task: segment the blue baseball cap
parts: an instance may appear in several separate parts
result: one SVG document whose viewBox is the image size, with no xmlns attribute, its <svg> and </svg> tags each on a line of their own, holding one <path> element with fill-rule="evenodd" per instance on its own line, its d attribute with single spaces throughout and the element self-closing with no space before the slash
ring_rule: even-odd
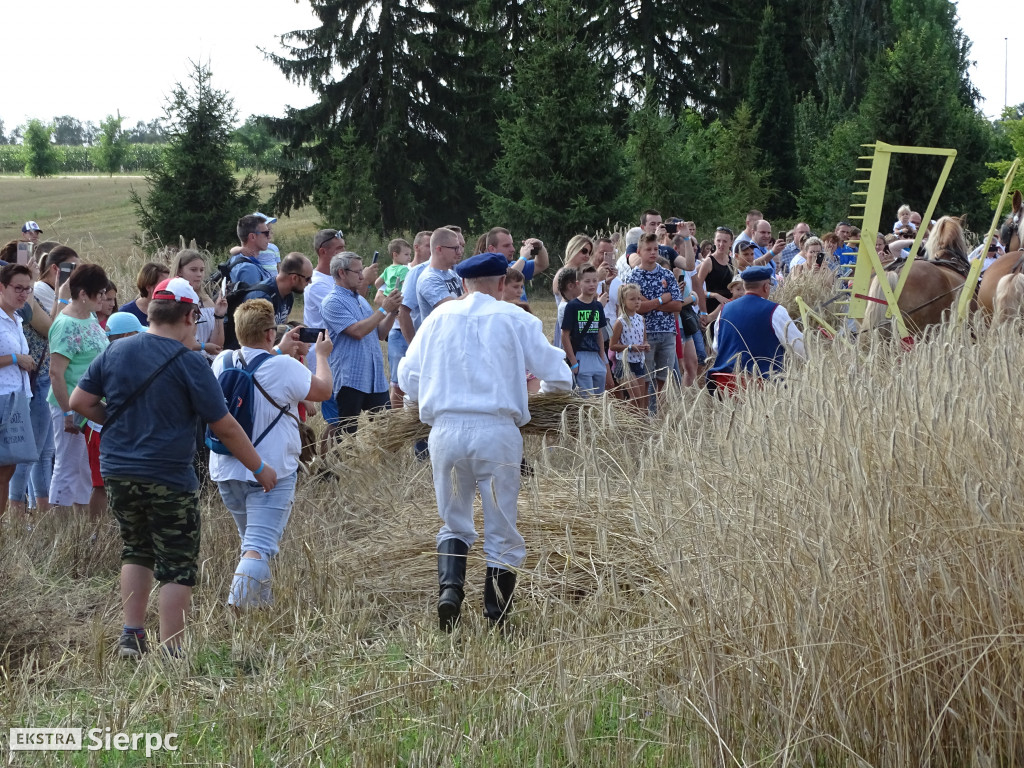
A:
<svg viewBox="0 0 1024 768">
<path fill-rule="evenodd" d="M 128 312 L 117 312 L 110 315 L 107 321 L 106 332 L 107 336 L 131 333 L 142 333 L 146 331 L 145 327 L 141 323 L 137 316 Z"/>
</svg>

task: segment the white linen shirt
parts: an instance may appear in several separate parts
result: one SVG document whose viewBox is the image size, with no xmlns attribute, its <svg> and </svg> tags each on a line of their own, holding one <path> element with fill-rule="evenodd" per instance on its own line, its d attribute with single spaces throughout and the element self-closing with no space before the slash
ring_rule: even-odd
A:
<svg viewBox="0 0 1024 768">
<path fill-rule="evenodd" d="M 21 316 L 16 314 L 13 318 L 0 309 L 0 353 L 8 358 L 13 354 L 29 354 L 28 344 L 23 331 Z M 16 364 L 0 367 L 0 394 L 8 394 L 20 391 L 31 399 L 32 391 L 28 374 Z"/>
<path fill-rule="evenodd" d="M 529 370 L 542 381 L 541 392 L 572 389 L 572 377 L 561 349 L 552 346 L 544 336 L 542 322 L 516 305 L 497 300 L 486 294 L 474 292 L 461 300 L 442 303 L 424 320 L 398 369 L 398 384 L 410 400 L 418 402 L 420 421 L 432 425 L 437 417 L 481 414 L 511 418 L 518 427 L 530 421 L 525 371 Z"/>
</svg>

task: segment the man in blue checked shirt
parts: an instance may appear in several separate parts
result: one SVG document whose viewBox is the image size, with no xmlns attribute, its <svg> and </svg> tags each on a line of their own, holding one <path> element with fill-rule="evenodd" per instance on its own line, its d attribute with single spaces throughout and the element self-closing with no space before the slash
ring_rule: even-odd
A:
<svg viewBox="0 0 1024 768">
<path fill-rule="evenodd" d="M 362 411 L 383 409 L 388 401 L 388 384 L 379 340 L 386 338 L 395 320 L 402 298 L 401 291 L 395 290 L 385 297 L 377 310 L 358 292 L 363 282 L 363 268 L 360 255 L 346 251 L 333 256 L 329 270 L 336 286 L 322 301 L 320 313 L 334 346 L 329 362 L 332 371 L 339 422 L 335 427 L 351 434 L 356 430 L 358 416 Z"/>
</svg>

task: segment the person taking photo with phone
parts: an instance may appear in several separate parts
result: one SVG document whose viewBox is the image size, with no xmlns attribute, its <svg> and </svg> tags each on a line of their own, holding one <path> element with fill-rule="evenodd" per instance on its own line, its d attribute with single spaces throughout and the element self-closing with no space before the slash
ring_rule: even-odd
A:
<svg viewBox="0 0 1024 768">
<path fill-rule="evenodd" d="M 254 386 L 253 436 L 264 460 L 274 466 L 278 474 L 277 485 L 265 494 L 251 471 L 234 456 L 210 452 L 210 476 L 216 483 L 222 499 L 234 518 L 241 541 L 241 554 L 229 591 L 228 604 L 239 610 L 269 605 L 272 601 L 270 564 L 279 551 L 279 542 L 287 523 L 294 498 L 301 444 L 298 422 L 298 404 L 305 399 L 320 403 L 333 395 L 333 378 L 328 360 L 334 345 L 324 332 L 320 333 L 313 350 L 318 360 L 315 375 L 300 361 L 290 356 L 276 353 L 274 346 L 277 328 L 274 306 L 264 298 L 244 302 L 235 310 L 234 323 L 241 349 L 224 351 L 213 363 L 213 373 L 218 376 L 228 367 L 260 366 L 253 374 Z"/>
</svg>

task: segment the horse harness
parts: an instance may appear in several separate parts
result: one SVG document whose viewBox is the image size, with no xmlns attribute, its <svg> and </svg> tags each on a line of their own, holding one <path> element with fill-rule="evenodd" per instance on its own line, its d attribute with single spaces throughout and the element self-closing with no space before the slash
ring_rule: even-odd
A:
<svg viewBox="0 0 1024 768">
<path fill-rule="evenodd" d="M 953 251 L 943 250 L 940 254 L 949 256 L 943 258 L 929 259 L 919 255 L 915 260 L 921 260 L 952 271 L 965 278 L 965 282 L 969 274 L 970 264 L 965 257 Z M 947 296 L 960 290 L 963 286 L 959 285 L 911 309 L 901 311 L 908 317 L 914 313 Z M 910 259 L 904 257 L 896 260 L 885 266 L 885 272 L 896 271 L 898 274 Z M 855 297 L 888 306 L 887 299 L 858 294 Z M 1024 255 L 1022 255 L 1014 270 L 1019 270 L 1024 264 Z"/>
</svg>

